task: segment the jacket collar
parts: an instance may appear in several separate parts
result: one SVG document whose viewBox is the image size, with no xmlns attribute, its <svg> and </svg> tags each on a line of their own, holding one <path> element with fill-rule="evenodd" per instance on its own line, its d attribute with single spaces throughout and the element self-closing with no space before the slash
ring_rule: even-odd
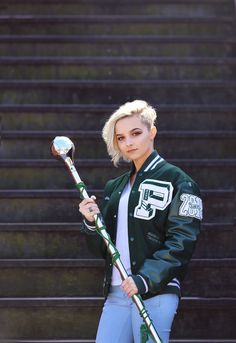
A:
<svg viewBox="0 0 236 343">
<path fill-rule="evenodd" d="M 160 157 L 160 156 L 156 150 L 155 149 L 145 161 L 139 171 L 139 173 L 142 172 L 147 172 L 154 169 L 157 165 L 164 161 L 164 159 Z M 130 174 L 134 173 L 135 169 L 134 163 L 132 163 Z"/>
</svg>

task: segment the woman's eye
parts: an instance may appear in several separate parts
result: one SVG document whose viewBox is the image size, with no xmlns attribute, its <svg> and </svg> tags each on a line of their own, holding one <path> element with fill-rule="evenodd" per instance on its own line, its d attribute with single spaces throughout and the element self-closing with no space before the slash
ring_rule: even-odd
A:
<svg viewBox="0 0 236 343">
<path fill-rule="evenodd" d="M 134 131 L 133 136 L 136 136 L 142 133 L 140 132 L 135 132 Z"/>
<path fill-rule="evenodd" d="M 122 141 L 123 139 L 123 137 L 118 137 L 117 139 L 118 141 Z"/>
</svg>

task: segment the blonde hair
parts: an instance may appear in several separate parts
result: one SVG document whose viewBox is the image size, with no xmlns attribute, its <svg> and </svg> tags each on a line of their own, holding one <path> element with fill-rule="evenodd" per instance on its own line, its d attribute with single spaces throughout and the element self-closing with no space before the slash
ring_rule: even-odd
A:
<svg viewBox="0 0 236 343">
<path fill-rule="evenodd" d="M 127 161 L 127 160 L 121 153 L 118 147 L 117 141 L 115 135 L 115 126 L 118 120 L 125 117 L 129 116 L 138 115 L 142 122 L 146 125 L 149 130 L 154 126 L 157 115 L 155 109 L 145 101 L 141 100 L 134 100 L 134 101 L 126 103 L 118 108 L 109 118 L 105 124 L 102 132 L 102 136 L 107 146 L 108 153 L 112 160 L 114 165 L 117 166 L 119 162 L 122 158 Z"/>
</svg>

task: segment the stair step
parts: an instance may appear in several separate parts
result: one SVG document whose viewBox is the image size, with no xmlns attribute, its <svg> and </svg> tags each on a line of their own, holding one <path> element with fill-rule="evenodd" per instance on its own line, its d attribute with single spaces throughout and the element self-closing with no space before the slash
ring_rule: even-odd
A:
<svg viewBox="0 0 236 343">
<path fill-rule="evenodd" d="M 74 131 L 70 130 L 48 131 L 35 130 L 25 131 L 2 130 L 1 135 L 1 145 L 0 156 L 4 159 L 51 159 L 50 145 L 53 139 L 57 136 L 67 136 L 74 141 L 76 149 L 79 147 L 79 154 L 80 158 L 100 159 L 107 158 L 107 149 L 102 139 L 100 130 L 78 130 Z M 234 144 L 236 136 L 236 130 L 226 131 L 211 131 L 207 130 L 203 131 L 176 131 L 164 131 L 159 130 L 155 144 L 161 156 L 170 159 L 176 158 L 183 159 L 188 159 L 193 156 L 197 159 L 233 159 L 235 156 L 235 151 Z M 191 144 L 187 144 L 190 140 Z M 96 152 L 94 147 L 96 144 Z"/>
<path fill-rule="evenodd" d="M 57 337 L 64 337 L 73 338 L 77 337 L 84 338 L 93 338 L 95 335 L 98 319 L 100 315 L 103 302 L 103 298 L 90 297 L 76 298 L 67 297 L 63 298 L 28 298 L 0 298 L 0 337 L 9 339 L 14 338 L 18 338 L 51 339 Z"/>
<path fill-rule="evenodd" d="M 235 290 L 236 261 L 235 257 L 231 259 L 226 259 L 193 259 L 190 263 L 187 275 L 182 285 L 182 292 L 183 296 L 215 297 L 230 297 L 230 296 L 234 297 L 236 293 Z"/>
<path fill-rule="evenodd" d="M 230 57 L 234 56 L 234 48 L 236 43 L 236 39 L 232 36 L 228 35 L 208 35 L 200 36 L 190 35 L 186 36 L 166 35 L 37 35 L 30 34 L 26 35 L 0 35 L 1 53 L 2 56 L 10 55 L 19 56 L 104 56 L 104 54 L 110 56 L 167 56 L 208 56 L 220 58 L 221 57 Z"/>
<path fill-rule="evenodd" d="M 201 232 L 194 256 L 199 257 L 218 258 L 223 256 L 226 257 L 234 257 L 235 253 L 234 243 L 236 238 L 236 227 L 234 222 L 226 224 L 228 225 L 223 225 L 220 223 L 217 224 L 213 222 L 211 223 L 203 223 Z"/>
<path fill-rule="evenodd" d="M 217 36 L 213 35 L 207 35 L 201 36 L 197 35 L 193 36 L 189 35 L 167 35 L 169 36 L 161 35 L 95 35 L 52 35 L 28 34 L 26 35 L 0 35 L 1 42 L 18 43 L 22 43 L 27 42 L 31 43 L 40 42 L 50 42 L 65 43 L 67 42 L 84 43 L 88 42 L 93 43 L 97 43 L 101 44 L 101 42 L 114 43 L 125 42 L 129 43 L 133 42 L 137 43 L 144 42 L 171 44 L 176 43 L 185 43 L 200 44 L 204 43 L 221 45 L 226 43 L 236 45 L 236 40 L 232 34 L 232 36 L 228 35 L 225 36 L 221 35 Z"/>
<path fill-rule="evenodd" d="M 159 0 L 157 5 L 157 3 L 151 0 L 143 2 L 139 0 L 126 2 L 122 0 L 115 4 L 113 1 L 105 0 L 98 2 L 96 0 L 90 1 L 83 1 L 70 0 L 66 2 L 51 0 L 47 1 L 43 0 L 37 1 L 25 0 L 20 3 L 15 0 L 10 0 L 6 2 L 5 6 L 1 6 L 2 14 L 46 14 L 50 13 L 51 15 L 66 14 L 72 14 L 89 15 L 94 13 L 103 15 L 116 13 L 122 15 L 133 14 L 131 15 L 140 14 L 167 16 L 197 16 L 216 15 L 223 16 L 232 14 L 234 9 L 234 2 L 229 0 L 219 1 L 199 1 L 193 0 L 185 1 L 187 0 L 178 1 L 174 0 L 168 1 Z"/>
<path fill-rule="evenodd" d="M 94 257 L 88 250 L 85 238 L 79 231 L 80 223 L 44 223 L 40 222 L 38 223 L 20 223 L 12 224 L 6 223 L 6 227 L 3 223 L 0 226 L 1 230 L 0 235 L 1 238 L 0 243 L 1 248 L 0 253 L 0 258 L 90 258 Z"/>
<path fill-rule="evenodd" d="M 130 101 L 135 98 L 144 98 L 151 103 L 158 98 L 160 102 L 168 102 L 173 104 L 181 102 L 192 104 L 197 103 L 219 104 L 227 102 L 234 103 L 236 92 L 236 82 L 227 80 L 211 80 L 209 81 L 203 80 L 134 80 L 107 80 L 49 80 L 0 80 L 1 93 L 0 98 L 3 104 L 11 101 L 11 103 L 55 103 L 60 104 L 85 102 L 87 103 L 100 101 L 109 103 Z M 129 95 L 127 95 L 127 86 L 129 89 Z"/>
<path fill-rule="evenodd" d="M 39 189 L 35 190 L 0 190 L 0 197 L 2 201 L 1 221 L 4 222 L 17 222 L 21 221 L 30 222 L 34 221 L 37 222 L 61 222 L 59 221 L 77 222 L 80 216 L 78 209 L 79 197 L 78 191 L 74 190 L 56 190 Z M 222 222 L 233 221 L 235 194 L 234 188 L 230 189 L 203 190 L 202 195 L 204 203 L 204 217 L 206 221 L 218 220 Z M 103 191 L 99 189 L 89 189 L 87 193 L 96 195 L 99 203 L 102 197 Z"/>
<path fill-rule="evenodd" d="M 33 307 L 37 308 L 44 307 L 69 307 L 69 308 L 78 306 L 83 307 L 100 307 L 103 305 L 104 299 L 103 297 L 11 297 L 9 298 L 0 298 L 0 308 L 22 308 Z M 236 298 L 232 297 L 205 298 L 193 297 L 183 297 L 180 309 L 192 309 L 197 310 L 202 308 L 209 309 L 217 309 L 221 310 L 228 309 L 236 310 Z"/>
<path fill-rule="evenodd" d="M 22 57 L 2 56 L 0 59 L 1 64 L 8 65 L 45 65 L 75 64 L 82 65 L 105 65 L 109 64 L 113 66 L 118 65 L 135 65 L 152 64 L 157 65 L 157 64 L 170 66 L 171 65 L 179 66 L 188 65 L 219 65 L 221 66 L 227 64 L 232 65 L 236 64 L 235 58 L 225 58 L 203 57 L 190 57 L 186 58 L 172 57 L 153 57 L 141 56 L 135 57 L 131 56 L 119 57 L 109 57 L 105 56 L 97 57 L 75 57 L 69 56 L 65 57 Z"/>
<path fill-rule="evenodd" d="M 164 79 L 190 79 L 199 78 L 204 80 L 211 79 L 231 79 L 236 67 L 236 60 L 233 58 L 186 58 L 172 57 L 168 58 L 160 57 L 133 57 L 129 56 L 125 57 L 17 57 L 5 56 L 0 58 L 0 71 L 3 79 L 20 79 L 24 78 L 33 80 L 38 79 L 82 79 L 87 78 L 98 79 L 112 79 L 116 78 L 125 79 L 129 78 L 136 79 L 137 77 L 153 79 L 159 78 Z"/>
<path fill-rule="evenodd" d="M 44 105 L 40 104 L 32 105 L 0 105 L 0 114 L 2 130 L 57 130 L 71 130 L 72 127 L 75 130 L 96 130 L 104 125 L 106 118 L 115 110 L 119 107 L 119 104 L 110 104 L 112 105 L 97 103 L 99 104 L 57 105 Z M 157 108 L 158 120 L 158 129 L 161 130 L 192 130 L 206 130 L 206 127 L 209 131 L 220 130 L 236 130 L 235 115 L 236 105 L 229 105 L 225 104 L 217 105 L 206 105 L 202 104 L 190 105 L 170 105 L 153 103 L 153 107 Z"/>
<path fill-rule="evenodd" d="M 50 223 L 46 222 L 32 223 L 8 223 L 0 223 L 0 259 L 31 259 L 43 259 L 47 258 L 51 259 L 68 258 L 82 258 L 86 259 L 94 257 L 88 250 L 84 235 L 79 232 L 80 222 L 71 223 L 59 222 Z M 235 250 L 236 228 L 234 223 L 218 222 L 207 223 L 203 222 L 201 232 L 194 256 L 196 258 L 231 258 L 235 256 Z"/>
<path fill-rule="evenodd" d="M 45 268 L 87 268 L 104 268 L 104 262 L 102 259 L 95 258 L 91 259 L 0 259 L 0 268 L 4 269 L 9 268 L 25 268 L 27 269 L 32 268 L 36 269 Z M 201 266 L 211 266 L 215 264 L 217 267 L 221 267 L 224 265 L 228 266 L 232 265 L 236 265 L 236 259 L 230 258 L 232 259 L 204 259 L 206 260 L 196 259 L 194 260 L 193 264 Z"/>
<path fill-rule="evenodd" d="M 64 189 L 73 187 L 71 180 L 65 170 L 64 163 L 59 163 L 54 159 L 20 159 L 0 159 L 0 168 L 1 172 L 0 189 L 28 189 L 41 188 L 46 189 L 55 188 Z M 236 184 L 236 176 L 234 172 L 236 165 L 236 159 L 166 159 L 171 163 L 181 168 L 186 172 L 202 187 L 207 187 L 216 188 L 223 183 L 225 187 L 231 187 Z M 85 184 L 91 188 L 100 188 L 104 186 L 107 180 L 118 176 L 122 173 L 129 169 L 129 165 L 125 164 L 120 165 L 119 169 L 114 168 L 110 160 L 106 159 L 80 159 L 75 161 L 75 166 L 79 168 L 80 177 L 84 180 Z M 210 181 L 208 177 L 209 172 L 211 176 Z"/>
<path fill-rule="evenodd" d="M 211 34 L 221 35 L 224 34 L 232 34 L 234 25 L 234 16 L 187 16 L 177 17 L 149 15 L 86 15 L 55 15 L 51 16 L 47 14 L 43 15 L 0 15 L 0 34 L 28 34 L 26 33 L 36 34 L 96 34 L 147 34 L 151 35 L 156 34 L 169 34 L 174 35 L 187 33 L 192 35 Z"/>
<path fill-rule="evenodd" d="M 107 15 L 73 15 L 33 15 L 35 14 L 27 15 L 22 14 L 14 15 L 0 15 L 0 25 L 11 23 L 11 24 L 18 23 L 22 23 L 37 24 L 42 22 L 44 24 L 50 23 L 52 25 L 57 23 L 62 24 L 69 23 L 67 24 L 73 23 L 94 24 L 92 23 L 107 24 L 114 23 L 118 24 L 133 23 L 143 23 L 147 24 L 150 23 L 162 23 L 166 24 L 181 23 L 190 23 L 194 22 L 197 24 L 202 25 L 203 23 L 216 24 L 220 23 L 225 24 L 234 24 L 234 17 L 231 12 L 231 15 L 227 16 L 218 16 L 220 15 L 212 16 L 194 16 L 190 17 L 184 16 L 167 16 L 145 15 L 117 15 L 113 14 Z"/>
<path fill-rule="evenodd" d="M 113 23 L 122 25 L 132 23 L 132 25 L 142 23 L 148 24 L 152 23 L 157 24 L 170 24 L 194 23 L 200 26 L 205 23 L 212 25 L 221 24 L 221 25 L 228 24 L 234 24 L 234 16 L 232 16 L 232 12 L 229 16 L 219 16 L 219 14 L 214 16 L 212 14 L 209 16 L 199 16 L 195 15 L 191 17 L 185 16 L 172 16 L 142 15 L 116 15 L 112 13 L 108 15 L 77 15 L 50 15 L 46 14 L 42 15 L 33 14 L 29 15 L 20 14 L 16 15 L 0 15 L 0 25 L 9 24 L 17 24 L 15 23 L 23 24 L 28 23 L 31 25 L 43 23 L 44 25 L 49 23 L 52 25 L 57 24 L 90 24 L 90 25 L 95 23 L 108 25 Z"/>
<path fill-rule="evenodd" d="M 83 138 L 96 139 L 101 138 L 102 132 L 101 130 L 66 130 L 68 131 L 62 130 L 59 131 L 55 130 L 26 130 L 22 131 L 14 130 L 2 130 L 1 135 L 2 139 L 30 138 L 35 139 L 33 138 L 38 138 L 47 139 L 55 136 L 60 134 L 66 136 L 70 136 L 73 138 L 79 137 Z M 176 138 L 194 139 L 192 138 L 203 139 L 208 137 L 216 139 L 221 139 L 225 138 L 227 139 L 236 138 L 236 130 L 226 130 L 228 131 L 222 130 L 215 131 L 201 130 L 194 131 L 186 130 L 182 131 L 178 130 L 161 131 L 159 134 L 162 138 L 169 138 L 167 139 Z"/>
<path fill-rule="evenodd" d="M 217 167 L 221 168 L 225 166 L 231 167 L 235 167 L 236 159 L 170 159 L 169 162 L 171 163 L 180 165 L 184 167 L 193 166 L 197 168 L 208 167 L 208 168 Z M 0 159 L 0 166 L 9 168 L 11 167 L 15 168 L 30 167 L 39 167 L 37 168 L 43 167 L 58 168 L 60 165 L 62 168 L 63 164 L 59 165 L 57 160 L 53 159 Z M 90 167 L 99 168 L 108 168 L 112 167 L 111 163 L 109 159 L 76 159 L 74 164 L 78 164 L 81 168 L 92 168 Z M 122 161 L 120 167 L 128 168 L 129 164 Z"/>
<path fill-rule="evenodd" d="M 2 284 L 0 287 L 0 296 L 3 297 L 51 297 L 59 297 L 64 296 L 68 297 L 89 296 L 102 296 L 103 275 L 104 265 L 103 260 L 88 259 L 84 260 L 75 259 L 53 260 L 48 259 L 44 260 L 8 260 L 0 260 L 0 269 L 2 273 L 0 277 Z M 17 290 L 15 286 L 17 283 Z"/>
<path fill-rule="evenodd" d="M 104 267 L 103 260 L 93 259 L 32 259 L 5 259 L 0 261 L 0 297 L 36 297 L 51 296 L 56 297 L 65 296 L 69 297 L 78 296 L 102 296 L 102 290 Z M 190 264 L 187 276 L 181 287 L 181 292 L 183 296 L 220 297 L 236 297 L 234 276 L 236 271 L 236 258 L 222 258 L 220 259 L 193 259 Z M 208 282 L 204 281 L 208 278 Z M 17 290 L 15 286 L 17 283 Z"/>
<path fill-rule="evenodd" d="M 95 335 L 96 329 L 103 302 L 103 298 L 71 298 L 67 297 L 63 298 L 32 298 L 0 298 L 0 305 L 1 308 L 0 317 L 1 338 L 8 338 L 23 337 L 26 339 L 50 339 L 54 338 L 56 333 L 57 337 L 65 337 L 73 339 L 77 337 L 88 339 L 92 339 Z M 182 298 L 179 310 L 173 326 L 173 338 L 179 339 L 185 337 L 194 339 L 209 338 L 219 339 L 235 337 L 236 331 L 234 321 L 236 310 L 236 298 Z M 223 331 L 222 329 L 222 317 L 224 321 Z"/>
</svg>

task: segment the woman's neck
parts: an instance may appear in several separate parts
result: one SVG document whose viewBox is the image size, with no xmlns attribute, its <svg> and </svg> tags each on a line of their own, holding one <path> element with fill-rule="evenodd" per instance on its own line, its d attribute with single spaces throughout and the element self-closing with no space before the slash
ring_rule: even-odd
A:
<svg viewBox="0 0 236 343">
<path fill-rule="evenodd" d="M 152 150 L 150 150 L 145 156 L 144 155 L 142 159 L 134 160 L 133 161 L 135 169 L 135 173 L 136 173 L 140 170 L 142 166 L 149 156 L 153 153 L 154 149 L 153 147 Z"/>
<path fill-rule="evenodd" d="M 134 183 L 136 178 L 137 172 L 135 169 L 134 172 L 131 174 L 130 179 L 130 183 L 131 187 L 132 187 Z"/>
</svg>

